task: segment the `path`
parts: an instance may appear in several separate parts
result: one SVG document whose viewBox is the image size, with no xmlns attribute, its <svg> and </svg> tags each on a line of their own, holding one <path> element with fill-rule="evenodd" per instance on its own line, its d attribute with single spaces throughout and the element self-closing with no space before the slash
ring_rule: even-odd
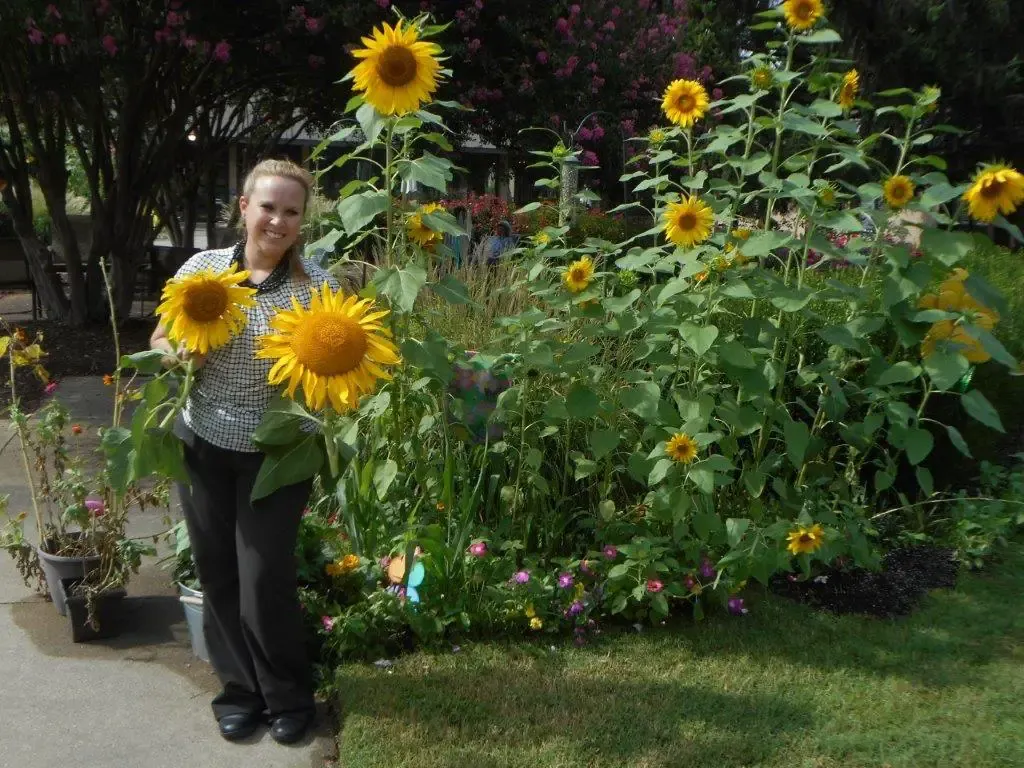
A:
<svg viewBox="0 0 1024 768">
<path fill-rule="evenodd" d="M 43 768 L 66 764 L 82 768 L 303 768 L 321 768 L 333 753 L 333 729 L 321 712 L 318 732 L 292 748 L 276 744 L 264 728 L 246 742 L 232 744 L 220 738 L 208 702 L 219 686 L 209 666 L 192 656 L 183 612 L 166 574 L 150 557 L 129 585 L 126 603 L 131 630 L 112 640 L 72 644 L 68 619 L 60 617 L 50 603 L 24 586 L 7 553 L 0 552 L 0 678 L 2 682 L 3 724 L 0 728 L 0 767 Z M 103 424 L 109 408 L 109 389 L 95 378 L 68 378 L 61 381 L 60 397 L 72 412 L 73 420 L 90 428 Z M 10 509 L 15 514 L 29 503 L 16 440 L 0 451 L 0 494 L 9 495 Z M 131 535 L 152 535 L 165 530 L 164 510 L 137 515 L 130 523 Z M 11 434 L 8 422 L 0 420 L 0 447 Z"/>
</svg>

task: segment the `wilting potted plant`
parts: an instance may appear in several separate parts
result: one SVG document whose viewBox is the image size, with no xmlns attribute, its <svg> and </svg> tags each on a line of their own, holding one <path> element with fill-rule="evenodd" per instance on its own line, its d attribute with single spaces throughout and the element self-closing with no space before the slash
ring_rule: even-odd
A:
<svg viewBox="0 0 1024 768">
<path fill-rule="evenodd" d="M 186 617 L 192 649 L 195 656 L 205 661 L 210 661 L 203 631 L 203 597 L 193 556 L 188 531 L 184 520 L 179 520 L 168 532 L 167 536 L 174 552 L 167 556 L 162 563 L 170 569 L 173 583 L 177 587 Z"/>
</svg>

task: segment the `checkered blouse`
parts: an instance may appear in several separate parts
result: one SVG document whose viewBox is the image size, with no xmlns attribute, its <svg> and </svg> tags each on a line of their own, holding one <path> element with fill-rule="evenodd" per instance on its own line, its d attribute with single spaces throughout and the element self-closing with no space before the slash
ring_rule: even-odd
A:
<svg viewBox="0 0 1024 768">
<path fill-rule="evenodd" d="M 243 331 L 224 346 L 210 353 L 203 367 L 199 370 L 182 414 L 184 424 L 202 439 L 224 449 L 242 452 L 258 452 L 252 441 L 252 434 L 261 421 L 276 392 L 267 380 L 273 361 L 255 359 L 255 338 L 270 332 L 269 322 L 278 308 L 290 308 L 293 294 L 304 307 L 309 307 L 312 291 L 320 288 L 326 280 L 335 290 L 339 287 L 337 281 L 315 263 L 305 260 L 303 264 L 309 280 L 293 277 L 286 258 L 260 285 L 244 284 L 256 288 L 256 306 L 246 310 L 248 321 Z M 234 260 L 244 270 L 242 244 L 235 247 L 201 252 L 193 256 L 178 270 L 176 277 L 187 276 L 203 269 L 226 270 Z"/>
</svg>

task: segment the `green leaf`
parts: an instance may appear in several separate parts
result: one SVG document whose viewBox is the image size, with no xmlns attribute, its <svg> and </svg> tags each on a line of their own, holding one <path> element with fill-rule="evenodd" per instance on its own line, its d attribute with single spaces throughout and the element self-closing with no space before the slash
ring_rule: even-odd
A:
<svg viewBox="0 0 1024 768">
<path fill-rule="evenodd" d="M 338 212 L 347 233 L 355 234 L 372 221 L 377 216 L 386 211 L 388 199 L 386 192 L 382 190 L 371 190 L 346 197 L 338 205 Z"/>
<path fill-rule="evenodd" d="M 424 152 L 422 157 L 405 163 L 401 168 L 399 175 L 405 182 L 415 182 L 442 193 L 446 191 L 448 183 L 452 180 L 452 164 L 449 160 L 435 156 L 429 152 Z"/>
<path fill-rule="evenodd" d="M 567 396 L 566 405 L 570 418 L 581 419 L 588 419 L 594 417 L 599 412 L 600 404 L 598 397 L 592 390 L 580 384 L 574 384 Z"/>
<path fill-rule="evenodd" d="M 685 343 L 694 351 L 697 356 L 703 356 L 711 347 L 719 334 L 719 329 L 713 325 L 699 326 L 689 322 L 683 322 L 679 328 L 680 334 Z"/>
<path fill-rule="evenodd" d="M 901 361 L 891 366 L 881 374 L 876 382 L 876 386 L 884 386 L 897 383 L 906 383 L 914 380 L 920 376 L 921 372 L 921 367 L 907 361 Z"/>
<path fill-rule="evenodd" d="M 785 128 L 793 131 L 819 137 L 824 137 L 827 133 L 820 123 L 803 116 L 788 112 L 782 117 L 782 123 Z"/>
<path fill-rule="evenodd" d="M 995 430 L 1006 433 L 997 411 L 983 394 L 975 388 L 961 397 L 961 402 L 965 410 L 971 417 Z"/>
<path fill-rule="evenodd" d="M 290 445 L 299 439 L 304 419 L 291 413 L 270 408 L 266 413 L 253 434 L 252 439 L 257 446 L 263 448 Z"/>
<path fill-rule="evenodd" d="M 693 516 L 692 522 L 695 531 L 702 541 L 708 541 L 710 537 L 722 527 L 721 519 L 714 512 L 702 511 Z"/>
<path fill-rule="evenodd" d="M 975 240 L 971 234 L 960 232 L 951 232 L 935 228 L 925 228 L 921 231 L 920 246 L 922 251 L 937 259 L 947 266 L 951 266 L 962 261 L 975 248 Z"/>
<path fill-rule="evenodd" d="M 595 461 L 582 457 L 576 459 L 576 465 L 574 473 L 574 479 L 578 481 L 591 476 L 597 471 L 598 465 Z"/>
<path fill-rule="evenodd" d="M 417 264 L 409 264 L 404 268 L 394 267 L 378 271 L 374 277 L 373 282 L 377 289 L 388 298 L 393 306 L 404 312 L 411 312 L 414 306 L 420 291 L 426 283 L 427 275 L 423 267 Z"/>
<path fill-rule="evenodd" d="M 712 494 L 714 490 L 714 471 L 707 467 L 696 465 L 687 472 L 687 479 L 696 485 L 701 492 L 708 495 Z"/>
<path fill-rule="evenodd" d="M 751 369 L 756 367 L 756 362 L 751 354 L 741 342 L 734 340 L 727 343 L 720 348 L 718 353 L 720 358 L 724 363 L 740 368 Z"/>
<path fill-rule="evenodd" d="M 961 354 L 937 350 L 923 360 L 923 366 L 934 386 L 941 391 L 949 390 L 963 377 L 970 367 L 969 363 Z"/>
<path fill-rule="evenodd" d="M 104 430 L 101 439 L 101 447 L 106 458 L 106 470 L 111 486 L 119 495 L 124 493 L 132 479 L 132 473 L 135 452 L 131 437 L 131 433 L 126 427 L 112 427 Z"/>
<path fill-rule="evenodd" d="M 957 428 L 946 424 L 946 429 L 951 442 L 962 454 L 970 458 L 973 458 L 970 448 L 960 432 Z"/>
<path fill-rule="evenodd" d="M 452 275 L 447 275 L 439 281 L 428 284 L 431 290 L 450 304 L 457 305 L 475 305 L 475 302 L 469 297 L 467 287 L 460 281 Z"/>
<path fill-rule="evenodd" d="M 835 101 L 823 99 L 816 99 L 810 106 L 810 110 L 820 117 L 833 118 L 842 115 L 842 109 Z"/>
<path fill-rule="evenodd" d="M 673 467 L 674 463 L 672 460 L 665 458 L 658 460 L 650 471 L 647 481 L 649 485 L 655 485 L 663 480 L 666 476 L 669 470 Z"/>
<path fill-rule="evenodd" d="M 826 28 L 815 31 L 805 35 L 796 35 L 796 41 L 801 44 L 829 44 L 842 42 L 842 38 L 835 30 Z"/>
<path fill-rule="evenodd" d="M 810 431 L 807 425 L 801 421 L 789 420 L 783 426 L 787 449 L 787 455 L 794 467 L 798 469 L 803 465 L 806 453 L 810 440 Z"/>
<path fill-rule="evenodd" d="M 605 310 L 613 314 L 619 314 L 625 311 L 642 295 L 640 289 L 634 289 L 626 295 L 621 297 L 607 297 L 602 300 L 602 304 Z"/>
<path fill-rule="evenodd" d="M 936 207 L 956 198 L 962 194 L 966 187 L 964 186 L 953 186 L 947 183 L 939 183 L 928 188 L 923 192 L 919 199 L 920 206 L 927 208 Z M 937 232 L 941 230 L 929 230 Z"/>
<path fill-rule="evenodd" d="M 927 457 L 931 452 L 934 446 L 934 439 L 932 435 L 928 430 L 920 428 L 912 428 L 908 430 L 904 439 L 907 457 L 912 465 L 917 465 Z"/>
<path fill-rule="evenodd" d="M 384 463 L 377 466 L 374 471 L 373 482 L 379 500 L 383 501 L 386 497 L 389 489 L 398 474 L 398 466 L 396 462 L 389 458 Z"/>
<path fill-rule="evenodd" d="M 620 441 L 620 436 L 618 430 L 608 429 L 596 429 L 589 434 L 589 442 L 594 458 L 599 460 L 610 454 L 618 445 Z"/>
<path fill-rule="evenodd" d="M 730 518 L 726 520 L 726 529 L 727 539 L 731 548 L 734 548 L 738 546 L 750 524 L 750 520 L 746 518 Z"/>
<path fill-rule="evenodd" d="M 660 390 L 657 384 L 650 382 L 645 382 L 620 392 L 619 399 L 624 407 L 641 417 L 650 422 L 658 422 L 658 407 L 660 400 Z"/>
<path fill-rule="evenodd" d="M 581 341 L 573 344 L 567 349 L 561 360 L 562 365 L 574 365 L 587 360 L 600 352 L 602 348 L 597 345 Z"/>
<path fill-rule="evenodd" d="M 298 442 L 282 452 L 266 455 L 256 479 L 251 495 L 251 501 L 255 502 L 268 496 L 278 489 L 307 480 L 315 475 L 323 465 L 324 459 L 320 436 L 317 432 L 303 436 Z"/>
<path fill-rule="evenodd" d="M 132 368 L 137 370 L 144 375 L 155 375 L 160 373 L 163 368 L 163 361 L 167 357 L 166 353 L 160 350 L 146 350 L 129 355 L 122 356 L 120 363 L 120 368 Z"/>
<path fill-rule="evenodd" d="M 934 482 L 932 474 L 927 467 L 920 466 L 915 469 L 915 475 L 922 491 L 925 496 L 931 496 L 934 491 Z"/>
<path fill-rule="evenodd" d="M 366 142 L 370 144 L 374 143 L 385 125 L 384 118 L 377 112 L 373 106 L 368 103 L 363 103 L 356 112 L 356 119 L 364 135 Z"/>
</svg>

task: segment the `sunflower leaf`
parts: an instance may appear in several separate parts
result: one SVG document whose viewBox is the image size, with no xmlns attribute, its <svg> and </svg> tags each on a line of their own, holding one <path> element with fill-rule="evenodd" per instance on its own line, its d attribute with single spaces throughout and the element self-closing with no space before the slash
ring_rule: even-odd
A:
<svg viewBox="0 0 1024 768">
<path fill-rule="evenodd" d="M 340 202 L 337 209 L 343 225 L 349 234 L 355 234 L 368 224 L 378 215 L 386 211 L 388 198 L 387 193 L 382 190 L 372 190 L 347 197 Z"/>
<path fill-rule="evenodd" d="M 417 264 L 410 264 L 403 268 L 394 267 L 378 271 L 374 277 L 373 282 L 381 294 L 385 295 L 394 307 L 403 312 L 411 312 L 420 291 L 426 283 L 427 277 L 425 270 Z"/>
<path fill-rule="evenodd" d="M 974 389 L 962 396 L 961 401 L 965 411 L 974 419 L 1000 432 L 1006 433 L 996 410 L 985 396 L 979 390 Z"/>
<path fill-rule="evenodd" d="M 311 433 L 303 436 L 300 440 L 281 452 L 266 454 L 251 492 L 251 501 L 255 502 L 270 495 L 277 489 L 310 479 L 320 470 L 324 462 L 324 456 L 319 433 Z"/>
<path fill-rule="evenodd" d="M 821 44 L 838 43 L 842 41 L 841 37 L 835 30 L 829 29 L 822 29 L 806 35 L 798 35 L 796 38 L 797 42 L 803 44 Z"/>
</svg>

